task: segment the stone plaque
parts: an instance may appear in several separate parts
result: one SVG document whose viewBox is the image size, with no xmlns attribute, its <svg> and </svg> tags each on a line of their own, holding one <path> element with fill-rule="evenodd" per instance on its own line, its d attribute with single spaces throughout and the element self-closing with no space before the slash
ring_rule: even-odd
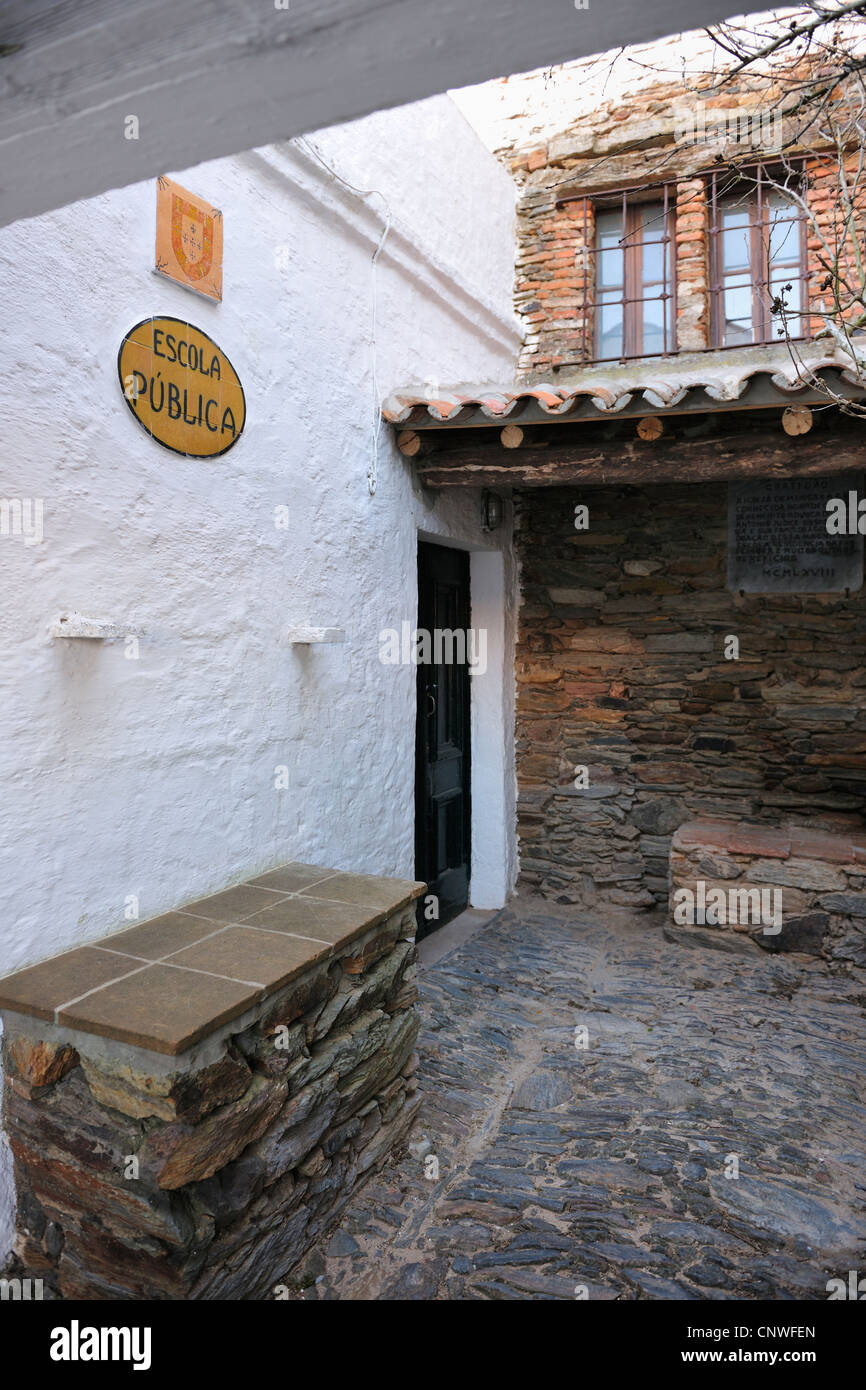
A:
<svg viewBox="0 0 866 1390">
<path fill-rule="evenodd" d="M 844 474 L 807 478 L 777 479 L 728 484 L 728 589 L 750 593 L 794 593 L 829 592 L 861 589 L 863 580 L 863 537 L 858 534 L 831 535 L 827 529 L 827 503 L 833 498 L 847 498 L 851 488 L 862 487 L 862 475 Z"/>
</svg>

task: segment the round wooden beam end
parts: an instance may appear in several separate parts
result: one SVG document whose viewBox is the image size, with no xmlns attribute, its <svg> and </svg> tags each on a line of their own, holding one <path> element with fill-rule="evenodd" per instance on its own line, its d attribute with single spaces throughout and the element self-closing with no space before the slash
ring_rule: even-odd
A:
<svg viewBox="0 0 866 1390">
<path fill-rule="evenodd" d="M 664 427 L 663 421 L 658 416 L 649 416 L 639 419 L 637 426 L 637 433 L 640 438 L 644 440 L 655 440 L 663 435 Z"/>
<path fill-rule="evenodd" d="M 795 436 L 807 433 L 811 430 L 813 423 L 813 417 L 811 409 L 803 405 L 794 405 L 786 408 L 782 415 L 782 425 L 785 432 L 790 436 Z"/>
<path fill-rule="evenodd" d="M 404 456 L 413 457 L 417 455 L 421 448 L 421 437 L 419 433 L 409 430 L 404 430 L 399 433 L 397 437 L 397 445 L 399 450 Z"/>
<path fill-rule="evenodd" d="M 522 445 L 524 438 L 524 431 L 520 426 L 514 423 L 509 423 L 503 427 L 500 433 L 500 441 L 505 448 L 512 449 L 518 448 Z"/>
</svg>

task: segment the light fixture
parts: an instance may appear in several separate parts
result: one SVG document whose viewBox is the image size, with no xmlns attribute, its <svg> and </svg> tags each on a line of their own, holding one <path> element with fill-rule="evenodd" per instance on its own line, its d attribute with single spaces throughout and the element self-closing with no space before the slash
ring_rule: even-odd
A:
<svg viewBox="0 0 866 1390">
<path fill-rule="evenodd" d="M 486 490 L 482 492 L 481 505 L 481 529 L 486 532 L 495 530 L 501 525 L 503 517 L 503 505 L 502 498 L 496 493 Z"/>
</svg>

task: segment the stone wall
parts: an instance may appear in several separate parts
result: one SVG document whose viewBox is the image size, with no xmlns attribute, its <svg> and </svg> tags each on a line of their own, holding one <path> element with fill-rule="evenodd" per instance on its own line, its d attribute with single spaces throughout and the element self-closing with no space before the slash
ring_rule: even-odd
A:
<svg viewBox="0 0 866 1390">
<path fill-rule="evenodd" d="M 866 834 L 833 834 L 805 829 L 778 830 L 709 821 L 696 821 L 680 827 L 671 839 L 670 916 L 676 927 L 696 928 L 691 940 L 706 939 L 706 932 L 736 932 L 747 936 L 759 947 L 771 952 L 794 951 L 815 956 L 845 969 L 866 967 Z M 683 935 L 669 926 L 666 931 L 676 939 Z"/>
<path fill-rule="evenodd" d="M 414 1045 L 418 1029 L 413 907 L 408 905 L 266 999 L 240 1029 L 220 1038 L 219 1046 L 184 1059 L 129 1049 L 20 1015 L 6 1014 L 3 1053 L 5 1080 L 4 1119 L 14 1158 L 18 1205 L 18 1232 L 11 1273 L 43 1280 L 47 1296 L 93 1299 L 244 1299 L 268 1297 L 274 1285 L 286 1280 L 299 1257 L 335 1222 L 357 1185 L 407 1133 L 417 1110 Z"/>
<path fill-rule="evenodd" d="M 520 494 L 518 539 L 523 593 L 517 653 L 519 820 L 522 883 L 553 899 L 590 905 L 601 895 L 630 907 L 667 901 L 670 833 L 690 818 L 710 816 L 778 825 L 805 817 L 818 828 L 861 823 L 866 802 L 866 592 L 825 596 L 736 595 L 726 589 L 727 521 L 726 485 L 540 490 Z M 590 530 L 575 531 L 574 508 L 578 501 L 590 508 Z M 739 637 L 739 660 L 724 659 L 725 636 Z M 588 767 L 589 787 L 575 787 L 575 767 Z"/>
</svg>

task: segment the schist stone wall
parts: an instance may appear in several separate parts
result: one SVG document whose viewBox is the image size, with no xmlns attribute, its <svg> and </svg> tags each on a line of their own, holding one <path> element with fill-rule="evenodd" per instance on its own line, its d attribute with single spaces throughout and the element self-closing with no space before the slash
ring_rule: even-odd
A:
<svg viewBox="0 0 866 1390">
<path fill-rule="evenodd" d="M 224 925 L 180 912 L 141 926 L 133 943 L 115 937 L 0 982 L 4 1013 L 4 1122 L 14 1159 L 18 1212 L 15 1252 L 6 1274 L 43 1280 L 46 1296 L 92 1299 L 251 1299 L 272 1297 L 302 1254 L 332 1227 L 360 1181 L 407 1135 L 421 1099 L 416 1095 L 415 916 L 408 883 L 396 910 L 369 913 L 369 929 L 344 931 L 355 910 L 341 903 L 310 903 L 287 897 L 268 910 L 272 925 Z M 213 1021 L 194 1030 L 204 1035 L 179 1055 L 156 1030 L 147 1049 L 110 1036 L 136 1026 L 110 1023 L 111 1011 L 135 1020 L 136 999 L 154 971 L 160 996 L 176 1009 L 185 989 L 211 991 Z M 186 973 L 184 940 L 203 930 L 206 968 L 260 979 L 292 971 L 290 982 L 265 994 L 216 974 Z M 45 1007 L 46 992 L 81 991 L 84 970 L 95 979 L 130 971 L 62 1008 Z M 121 949 L 145 952 L 144 931 L 162 936 L 161 950 L 179 947 L 169 959 L 149 964 L 121 955 Z M 44 1019 L 9 1010 L 9 1002 L 43 1011 Z M 336 943 L 291 934 L 287 927 L 337 938 Z M 158 1031 L 170 1008 L 156 1002 L 152 1014 Z M 79 1029 L 57 1021 L 81 1015 Z M 226 1024 L 226 999 L 238 1015 Z"/>
<path fill-rule="evenodd" d="M 717 485 L 533 490 L 520 494 L 518 543 L 523 593 L 517 654 L 519 821 L 522 883 L 555 900 L 591 905 L 600 897 L 634 908 L 667 901 L 671 834 L 685 821 L 704 817 L 778 825 L 803 822 L 827 831 L 863 827 L 866 782 L 866 591 L 823 595 L 736 594 L 727 590 L 727 486 Z M 576 503 L 590 506 L 589 531 L 574 529 Z M 726 636 L 739 638 L 739 660 L 724 659 Z M 589 786 L 576 785 L 579 766 L 586 767 Z"/>
<path fill-rule="evenodd" d="M 665 931 L 675 940 L 706 941 L 706 931 L 747 933 L 754 945 L 769 951 L 794 951 L 819 957 L 844 969 L 866 967 L 866 830 L 828 833 L 807 828 L 772 829 L 708 820 L 688 823 L 674 833 L 671 846 L 671 917 L 677 927 L 698 928 L 687 935 L 668 926 Z"/>
</svg>

